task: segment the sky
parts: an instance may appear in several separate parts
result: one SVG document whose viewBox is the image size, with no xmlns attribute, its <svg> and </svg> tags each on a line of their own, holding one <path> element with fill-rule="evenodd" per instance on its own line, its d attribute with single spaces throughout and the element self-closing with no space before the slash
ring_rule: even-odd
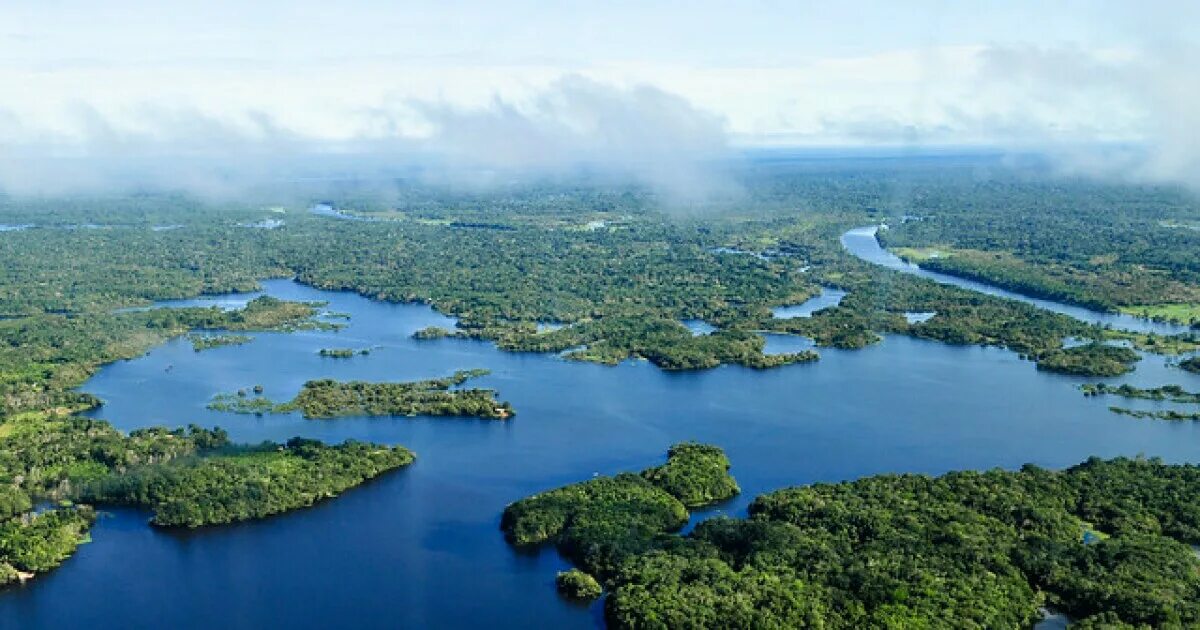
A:
<svg viewBox="0 0 1200 630">
<path fill-rule="evenodd" d="M 529 1 L 354 2 L 185 0 L 162 2 L 55 0 L 0 1 L 0 161 L 0 186 L 38 177 L 27 164 L 35 159 L 178 154 L 211 156 L 323 151 L 373 151 L 468 156 L 486 165 L 546 168 L 574 157 L 619 165 L 754 146 L 990 146 L 1042 149 L 1067 156 L 1079 170 L 1145 173 L 1145 177 L 1195 183 L 1200 172 L 1200 94 L 1194 74 L 1200 63 L 1200 2 L 858 1 Z M 1086 149 L 1097 144 L 1137 146 L 1137 151 L 1100 161 Z"/>
</svg>

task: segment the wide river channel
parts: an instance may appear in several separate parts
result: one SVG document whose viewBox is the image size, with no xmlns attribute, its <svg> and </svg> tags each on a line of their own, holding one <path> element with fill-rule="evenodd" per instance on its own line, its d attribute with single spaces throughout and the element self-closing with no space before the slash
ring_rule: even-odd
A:
<svg viewBox="0 0 1200 630">
<path fill-rule="evenodd" d="M 381 303 L 349 293 L 319 291 L 287 280 L 265 281 L 265 293 L 284 299 L 329 301 L 328 309 L 351 315 L 344 330 L 254 334 L 251 344 L 194 352 L 186 339 L 172 340 L 139 358 L 106 366 L 82 388 L 106 401 L 96 414 L 124 430 L 159 424 L 221 425 L 238 441 L 284 440 L 296 434 L 336 442 L 350 438 L 405 445 L 419 454 L 417 463 L 317 506 L 263 521 L 191 531 L 150 528 L 146 512 L 117 508 L 96 523 L 92 537 L 62 568 L 0 594 L 0 628 L 401 627 L 591 627 L 602 623 L 601 603 L 581 607 L 558 598 L 553 575 L 566 565 L 553 550 L 520 553 L 507 545 L 497 526 L 504 505 L 529 494 L 598 475 L 640 469 L 661 461 L 669 444 L 686 439 L 714 443 L 726 449 L 744 495 L 695 516 L 742 515 L 753 496 L 786 486 L 892 472 L 940 473 L 955 469 L 1015 468 L 1027 462 L 1060 469 L 1090 457 L 1145 454 L 1173 461 L 1200 461 L 1200 424 L 1137 420 L 1108 412 L 1109 400 L 1084 398 L 1077 387 L 1084 379 L 1042 373 L 1006 349 L 958 347 L 897 336 L 857 352 L 822 349 L 820 362 L 759 371 L 729 365 L 702 372 L 669 373 L 637 360 L 610 367 L 568 361 L 553 354 L 502 353 L 489 343 L 455 339 L 415 342 L 410 333 L 429 325 L 452 326 L 453 321 L 424 306 Z M 493 373 L 477 381 L 512 403 L 519 414 L 510 422 L 424 418 L 352 418 L 316 422 L 293 415 L 259 417 L 212 412 L 204 407 L 214 394 L 262 384 L 269 397 L 287 400 L 308 380 L 323 377 L 391 381 L 431 378 L 466 368 L 489 368 Z M 1200 390 L 1200 377 L 1164 365 L 1162 357 L 1147 357 L 1133 374 L 1109 381 L 1154 386 L 1169 382 Z M 320 358 L 317 350 L 330 347 L 372 348 L 371 354 L 347 359 Z M 173 303 L 237 305 L 254 296 L 234 294 Z M 805 345 L 799 338 L 771 338 L 773 350 Z M 851 250 L 865 232 L 851 232 L 844 241 Z M 1170 408 L 1166 403 L 1133 403 L 1136 408 Z"/>
</svg>

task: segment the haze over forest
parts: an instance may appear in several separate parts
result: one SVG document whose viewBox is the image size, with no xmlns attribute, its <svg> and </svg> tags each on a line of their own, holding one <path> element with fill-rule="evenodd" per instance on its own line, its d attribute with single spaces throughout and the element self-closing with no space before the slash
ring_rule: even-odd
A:
<svg viewBox="0 0 1200 630">
<path fill-rule="evenodd" d="M 386 1 L 335 6 L 322 2 L 179 2 L 149 6 L 125 0 L 99 6 L 72 0 L 53 3 L 7 3 L 0 12 L 0 84 L 22 87 L 0 91 L 0 189 L 19 194 L 142 188 L 188 190 L 209 195 L 235 195 L 248 186 L 287 178 L 385 178 L 413 166 L 460 185 L 502 182 L 512 175 L 562 175 L 579 167 L 630 178 L 687 201 L 724 189 L 715 165 L 759 147 L 871 147 L 898 150 L 978 146 L 1004 152 L 1050 154 L 1061 171 L 1196 186 L 1200 176 L 1200 116 L 1193 105 L 1200 89 L 1190 77 L 1200 60 L 1195 31 L 1200 12 L 1192 3 L 1001 2 L 966 5 L 942 2 L 738 3 L 703 2 L 686 10 L 673 3 L 507 3 L 503 10 L 482 2 L 422 3 L 397 11 Z"/>
</svg>

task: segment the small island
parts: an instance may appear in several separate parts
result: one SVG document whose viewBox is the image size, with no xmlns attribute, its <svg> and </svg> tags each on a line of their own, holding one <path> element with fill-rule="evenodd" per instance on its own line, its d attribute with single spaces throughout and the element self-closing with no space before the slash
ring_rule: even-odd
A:
<svg viewBox="0 0 1200 630">
<path fill-rule="evenodd" d="M 1171 421 L 1193 421 L 1200 420 L 1200 412 L 1182 412 L 1174 410 L 1163 410 L 1155 411 L 1137 410 L 1115 406 L 1110 406 L 1109 410 L 1115 413 L 1128 416 L 1139 419 L 1153 419 Z"/>
<path fill-rule="evenodd" d="M 321 357 L 332 358 L 349 358 L 360 355 L 364 356 L 370 354 L 370 348 L 357 349 L 345 348 L 323 348 L 318 353 Z"/>
<path fill-rule="evenodd" d="M 509 403 L 495 400 L 495 390 L 477 388 L 465 389 L 452 389 L 470 379 L 486 375 L 489 371 L 476 369 L 456 372 L 448 377 L 411 382 L 377 383 L 361 381 L 341 382 L 330 379 L 320 379 L 306 382 L 297 396 L 290 401 L 279 403 L 261 396 L 262 390 L 255 390 L 256 397 L 249 397 L 244 389 L 232 394 L 217 394 L 207 406 L 211 410 L 246 414 L 287 413 L 298 410 L 308 419 L 328 419 L 346 416 L 456 416 L 503 420 L 511 418 L 515 413 Z"/>
<path fill-rule="evenodd" d="M 431 340 L 445 338 L 458 335 L 457 334 L 445 328 L 436 326 L 429 326 L 416 331 L 412 334 L 412 338 L 418 340 Z"/>
<path fill-rule="evenodd" d="M 1200 393 L 1187 391 L 1175 383 L 1154 388 L 1140 388 L 1127 384 L 1123 384 L 1119 386 L 1110 386 L 1103 383 L 1091 383 L 1080 386 L 1085 396 L 1113 395 L 1131 399 L 1139 399 L 1187 404 L 1200 404 Z"/>
<path fill-rule="evenodd" d="M 224 346 L 239 345 L 245 344 L 251 342 L 253 338 L 247 335 L 233 334 L 201 334 L 193 333 L 186 336 L 192 344 L 194 351 L 199 352 L 205 350 Z"/>
<path fill-rule="evenodd" d="M 556 587 L 561 594 L 569 599 L 584 601 L 594 600 L 602 595 L 603 589 L 599 582 L 592 576 L 578 569 L 573 568 L 567 571 L 559 572 L 556 576 Z"/>
<path fill-rule="evenodd" d="M 1136 362 L 1140 360 L 1140 354 L 1129 348 L 1110 345 L 1098 342 L 1094 342 L 1079 346 L 1051 351 L 1039 357 L 1036 366 L 1041 370 L 1083 376 L 1111 377 L 1122 375 L 1132 371 Z"/>
<path fill-rule="evenodd" d="M 1195 373 L 1200 373 L 1200 356 L 1194 356 L 1180 362 L 1179 367 L 1187 371 Z"/>
</svg>

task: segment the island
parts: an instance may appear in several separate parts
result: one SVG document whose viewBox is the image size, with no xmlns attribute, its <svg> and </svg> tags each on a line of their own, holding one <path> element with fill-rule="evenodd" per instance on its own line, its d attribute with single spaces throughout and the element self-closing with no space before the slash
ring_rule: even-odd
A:
<svg viewBox="0 0 1200 630">
<path fill-rule="evenodd" d="M 323 348 L 318 352 L 319 356 L 329 358 L 350 358 L 357 355 L 365 356 L 370 354 L 370 348 L 357 349 L 345 348 Z"/>
<path fill-rule="evenodd" d="M 1200 560 L 1189 545 L 1200 544 L 1200 513 L 1193 508 L 1200 491 L 1200 466 L 1166 464 L 1156 459 L 1092 459 L 1059 473 L 1028 465 L 1018 471 L 956 472 L 937 477 L 904 473 L 790 488 L 761 495 L 750 504 L 749 518 L 716 517 L 699 523 L 688 535 L 675 534 L 689 518 L 681 497 L 702 500 L 725 496 L 734 486 L 717 448 L 690 445 L 667 456 L 673 482 L 662 486 L 663 475 L 648 471 L 596 478 L 535 495 L 509 505 L 500 526 L 513 545 L 552 543 L 578 568 L 556 578 L 560 591 L 572 597 L 596 597 L 588 576 L 609 591 L 603 610 L 608 624 L 615 628 L 722 627 L 950 627 L 1030 627 L 1040 618 L 1042 605 L 1064 612 L 1082 627 L 1180 627 L 1200 624 Z"/>
<path fill-rule="evenodd" d="M 345 416 L 456 416 L 503 420 L 513 417 L 515 413 L 509 402 L 496 401 L 494 389 L 451 389 L 471 379 L 488 374 L 488 370 L 477 369 L 458 371 L 448 377 L 409 382 L 379 383 L 361 381 L 341 382 L 330 379 L 306 381 L 297 397 L 281 404 L 261 396 L 262 390 L 256 388 L 254 397 L 250 397 L 244 389 L 232 394 L 219 394 L 210 401 L 207 408 L 217 411 L 261 415 L 267 413 L 288 413 L 299 410 L 308 419 L 328 419 Z"/>
<path fill-rule="evenodd" d="M 1084 345 L 1052 351 L 1037 358 L 1038 369 L 1047 371 L 1086 376 L 1118 376 L 1130 372 L 1134 369 L 1133 364 L 1141 359 L 1137 352 L 1126 347 L 1114 346 L 1099 342 L 1095 342 Z"/>
<path fill-rule="evenodd" d="M 296 437 L 283 444 L 268 442 L 251 446 L 232 445 L 224 431 L 192 425 L 185 429 L 147 428 L 122 434 L 106 422 L 78 416 L 44 413 L 26 413 L 6 418 L 0 426 L 0 510 L 0 584 L 22 582 L 54 568 L 71 556 L 77 546 L 87 540 L 97 512 L 92 506 L 127 505 L 153 510 L 152 524 L 165 527 L 198 527 L 260 518 L 315 504 L 382 474 L 412 464 L 415 456 L 405 448 L 349 441 L 334 446 Z M 35 511 L 35 504 L 47 505 Z"/>
<path fill-rule="evenodd" d="M 208 335 L 192 333 L 187 336 L 188 339 L 192 344 L 194 351 L 199 352 L 205 350 L 224 346 L 241 345 L 248 343 L 252 341 L 252 337 L 246 335 L 230 334 L 222 334 Z"/>
<path fill-rule="evenodd" d="M 1200 404 L 1200 392 L 1190 392 L 1175 384 L 1165 385 L 1153 388 L 1141 388 L 1127 384 L 1112 386 L 1102 383 L 1088 383 L 1080 387 L 1085 396 L 1113 395 L 1131 399 L 1139 399 L 1187 404 Z"/>
</svg>

